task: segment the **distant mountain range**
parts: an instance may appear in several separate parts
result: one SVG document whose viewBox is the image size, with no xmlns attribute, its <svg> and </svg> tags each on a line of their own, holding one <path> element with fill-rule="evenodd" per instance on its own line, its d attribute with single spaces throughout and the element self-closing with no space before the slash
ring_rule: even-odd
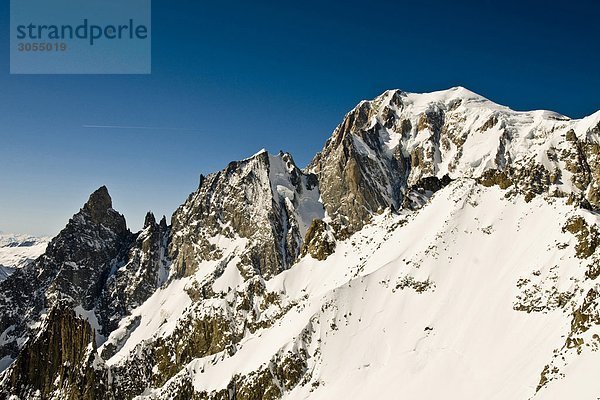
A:
<svg viewBox="0 0 600 400">
<path fill-rule="evenodd" d="M 36 237 L 28 235 L 16 234 L 8 234 L 0 231 L 0 281 L 5 279 L 16 269 L 24 266 L 38 257 L 43 254 L 50 239 L 45 237 Z"/>
<path fill-rule="evenodd" d="M 516 112 L 460 87 L 437 92 L 418 94 L 393 90 L 359 104 L 349 112 L 306 169 L 299 169 L 289 153 L 272 155 L 264 150 L 201 179 L 198 187 L 167 221 L 148 213 L 142 231 L 130 233 L 124 217 L 114 210 L 107 187 L 100 187 L 49 244 L 42 239 L 22 248 L 37 249 L 7 267 L 16 269 L 0 285 L 0 398 L 55 399 L 360 399 L 383 398 L 432 399 L 596 399 L 599 393 L 600 341 L 600 111 L 578 121 L 550 111 Z M 30 239 L 24 238 L 1 245 L 0 250 L 18 249 Z"/>
</svg>

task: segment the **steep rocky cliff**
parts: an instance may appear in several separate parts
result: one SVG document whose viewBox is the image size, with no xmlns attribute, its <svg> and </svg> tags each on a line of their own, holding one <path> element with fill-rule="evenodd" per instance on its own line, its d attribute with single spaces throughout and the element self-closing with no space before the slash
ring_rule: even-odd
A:
<svg viewBox="0 0 600 400">
<path fill-rule="evenodd" d="M 91 399 L 102 398 L 101 394 L 107 390 L 108 383 L 105 370 L 101 368 L 101 361 L 96 351 L 95 336 L 94 331 L 86 320 L 78 317 L 68 305 L 55 305 L 40 328 L 38 334 L 26 344 L 3 379 L 2 384 L 5 394 L 9 393 L 23 399 L 47 398 L 62 399 Z"/>
<path fill-rule="evenodd" d="M 126 255 L 119 263 L 108 278 L 96 304 L 99 320 L 103 329 L 102 333 L 107 334 L 116 328 L 119 321 L 146 300 L 162 285 L 168 280 L 170 261 L 167 251 L 170 231 L 164 216 L 158 224 L 150 211 L 146 216 L 143 230 L 136 235 L 135 240 L 131 243 Z"/>
<path fill-rule="evenodd" d="M 111 199 L 106 188 L 102 187 L 92 194 L 82 209 L 72 218 L 64 229 L 49 244 L 44 254 L 34 262 L 19 270 L 0 284 L 0 329 L 3 333 L 3 339 L 0 348 L 0 356 L 6 358 L 15 358 L 24 343 L 35 333 L 40 322 L 59 301 L 63 301 L 86 310 L 92 310 L 110 273 L 131 241 L 131 233 L 127 230 L 124 217 L 112 209 Z"/>
<path fill-rule="evenodd" d="M 25 398 L 31 398 L 39 389 L 41 398 L 103 398 L 103 388 L 106 371 L 99 367 L 97 373 L 89 369 L 92 362 L 97 367 L 100 357 L 96 355 L 96 348 L 125 315 L 148 298 L 168 277 L 169 261 L 166 253 L 169 229 L 164 218 L 158 225 L 150 212 L 147 217 L 144 230 L 134 235 L 127 228 L 124 217 L 112 208 L 112 201 L 105 186 L 93 193 L 79 212 L 73 216 L 65 228 L 49 243 L 44 255 L 17 271 L 0 284 L 2 295 L 0 306 L 0 329 L 3 333 L 0 349 L 4 368 L 11 363 L 2 386 L 6 388 L 5 394 L 16 392 Z M 60 380 L 54 383 L 55 374 L 60 374 Z"/>
<path fill-rule="evenodd" d="M 230 163 L 225 170 L 201 178 L 199 188 L 174 214 L 172 220 L 173 238 L 170 249 L 176 264 L 176 271 L 179 276 L 189 276 L 196 272 L 203 261 L 223 259 L 224 252 L 235 241 L 239 250 L 235 262 L 240 274 L 246 279 L 258 275 L 269 278 L 290 267 L 298 256 L 305 232 L 313 219 L 323 218 L 323 207 L 320 203 L 316 177 L 299 171 L 290 155 L 282 153 L 272 157 L 264 150 L 248 159 Z"/>
</svg>

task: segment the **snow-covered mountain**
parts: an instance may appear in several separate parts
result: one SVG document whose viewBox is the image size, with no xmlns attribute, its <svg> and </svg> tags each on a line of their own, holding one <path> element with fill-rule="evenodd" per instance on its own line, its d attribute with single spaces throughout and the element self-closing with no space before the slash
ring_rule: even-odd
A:
<svg viewBox="0 0 600 400">
<path fill-rule="evenodd" d="M 270 155 L 265 150 L 200 179 L 199 187 L 173 214 L 170 225 L 148 213 L 142 232 L 131 233 L 102 186 L 49 245 L 43 256 L 15 272 L 0 285 L 0 393 L 25 398 L 269 399 L 408 398 L 557 399 L 598 397 L 600 384 L 594 375 L 600 365 L 600 247 L 598 211 L 600 207 L 600 112 L 578 121 L 547 111 L 515 112 L 460 87 L 424 95 L 390 90 L 350 111 L 304 172 L 288 153 Z"/>
<path fill-rule="evenodd" d="M 9 234 L 0 232 L 0 281 L 5 279 L 17 269 L 22 267 L 28 263 L 34 260 L 43 254 L 50 239 L 45 237 L 36 237 L 28 235 L 18 234 Z"/>
</svg>

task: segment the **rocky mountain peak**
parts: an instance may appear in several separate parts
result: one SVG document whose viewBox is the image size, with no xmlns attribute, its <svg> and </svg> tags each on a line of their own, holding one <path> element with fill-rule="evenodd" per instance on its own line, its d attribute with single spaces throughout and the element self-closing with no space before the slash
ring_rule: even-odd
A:
<svg viewBox="0 0 600 400">
<path fill-rule="evenodd" d="M 144 224 L 144 229 L 150 226 L 152 226 L 156 225 L 156 221 L 155 217 L 153 213 L 149 211 L 146 215 L 145 217 Z"/>
<path fill-rule="evenodd" d="M 318 175 L 324 204 L 339 237 L 345 237 L 360 229 L 375 215 L 386 209 L 414 208 L 424 204 L 432 191 L 424 188 L 440 187 L 443 180 L 463 178 L 480 179 L 492 184 L 502 181 L 502 186 L 513 188 L 512 193 L 525 195 L 530 200 L 533 196 L 551 192 L 574 196 L 574 201 L 589 202 L 594 207 L 600 205 L 598 188 L 591 183 L 590 175 L 598 161 L 595 128 L 598 122 L 594 115 L 580 120 L 572 120 L 558 113 L 542 110 L 526 112 L 517 112 L 493 102 L 463 87 L 429 93 L 410 93 L 397 90 L 387 91 L 370 101 L 363 101 L 350 111 L 309 165 L 308 170 Z M 560 178 L 569 176 L 569 180 Z"/>
<path fill-rule="evenodd" d="M 291 156 L 283 151 L 274 156 L 262 150 L 247 159 L 232 162 L 223 170 L 203 178 L 200 187 L 173 215 L 173 232 L 172 253 L 176 260 L 178 274 L 188 275 L 195 272 L 193 266 L 204 260 L 220 258 L 224 255 L 217 238 L 222 237 L 224 243 L 237 240 L 244 243 L 245 250 L 237 264 L 238 271 L 246 278 L 257 274 L 267 277 L 273 276 L 289 266 L 298 257 L 304 236 L 313 219 L 322 218 L 324 214 L 315 175 L 303 173 L 295 164 Z"/>
<path fill-rule="evenodd" d="M 30 320 L 39 318 L 45 310 L 50 310 L 59 303 L 63 303 L 89 310 L 95 307 L 104 288 L 105 282 L 115 267 L 121 263 L 121 259 L 130 246 L 134 238 L 127 228 L 124 217 L 112 208 L 112 203 L 106 187 L 102 187 L 93 193 L 78 213 L 71 218 L 65 227 L 49 244 L 41 256 L 0 283 L 0 291 L 3 295 L 0 305 L 0 330 L 13 329 L 14 336 L 0 345 L 0 357 L 14 357 L 31 333 Z"/>
<path fill-rule="evenodd" d="M 159 224 L 162 229 L 166 229 L 167 227 L 167 222 L 166 217 L 167 216 L 163 215 L 159 223 Z"/>
<path fill-rule="evenodd" d="M 112 209 L 112 200 L 106 186 L 102 186 L 99 188 L 90 195 L 88 200 L 85 204 L 83 208 L 89 212 L 93 215 L 105 213 L 110 209 Z"/>
<path fill-rule="evenodd" d="M 122 234 L 127 232 L 126 222 L 124 216 L 120 214 L 112 208 L 112 200 L 110 195 L 106 186 L 102 186 L 91 194 L 87 202 L 83 206 L 82 211 L 88 215 L 93 223 L 104 226 L 109 229 L 118 234 Z"/>
</svg>

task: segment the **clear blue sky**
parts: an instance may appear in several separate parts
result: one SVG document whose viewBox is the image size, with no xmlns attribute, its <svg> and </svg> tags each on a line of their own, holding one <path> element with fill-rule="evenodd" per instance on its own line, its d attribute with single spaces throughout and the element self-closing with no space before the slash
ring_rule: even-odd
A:
<svg viewBox="0 0 600 400">
<path fill-rule="evenodd" d="M 9 2 L 4 1 L 0 15 L 0 85 L 0 231 L 55 235 L 95 188 L 107 184 L 116 209 L 124 213 L 132 230 L 139 229 L 147 209 L 169 216 L 197 186 L 199 174 L 219 170 L 232 160 L 246 157 L 265 147 L 271 152 L 290 151 L 301 166 L 307 164 L 348 110 L 362 99 L 371 98 L 391 87 L 421 93 L 461 85 L 514 109 L 550 109 L 577 118 L 600 109 L 600 7 L 598 1 L 480 1 L 339 1 L 246 1 L 178 1 L 154 0 L 152 9 L 153 73 L 148 76 L 9 76 L 8 42 Z M 113 130 L 84 128 L 83 125 L 119 125 L 190 129 Z"/>
</svg>

